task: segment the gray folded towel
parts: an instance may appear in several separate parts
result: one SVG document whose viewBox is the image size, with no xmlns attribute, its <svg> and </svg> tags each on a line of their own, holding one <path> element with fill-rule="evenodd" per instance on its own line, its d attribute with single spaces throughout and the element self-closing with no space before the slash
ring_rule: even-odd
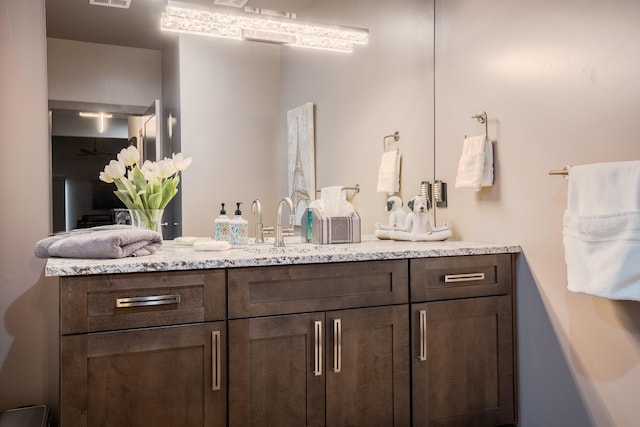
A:
<svg viewBox="0 0 640 427">
<path fill-rule="evenodd" d="M 75 230 L 54 235 L 37 242 L 34 248 L 35 255 L 40 258 L 56 257 L 69 258 L 99 259 L 133 257 L 149 255 L 158 250 L 162 245 L 162 237 L 160 233 L 126 225 L 114 225 Z"/>
</svg>

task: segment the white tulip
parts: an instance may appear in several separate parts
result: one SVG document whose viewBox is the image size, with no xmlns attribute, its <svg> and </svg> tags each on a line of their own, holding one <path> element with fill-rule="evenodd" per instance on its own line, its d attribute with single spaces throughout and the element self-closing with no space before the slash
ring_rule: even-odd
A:
<svg viewBox="0 0 640 427">
<path fill-rule="evenodd" d="M 138 163 L 140 159 L 140 154 L 135 146 L 131 145 L 131 146 L 122 149 L 120 153 L 117 155 L 117 159 L 122 162 L 126 166 L 132 166 Z"/>
<path fill-rule="evenodd" d="M 112 183 L 116 180 L 124 177 L 126 172 L 126 168 L 124 164 L 119 161 L 115 160 L 111 160 L 109 164 L 105 166 L 104 171 L 100 173 L 99 178 L 103 181 L 108 183 Z"/>
<path fill-rule="evenodd" d="M 112 183 L 115 181 L 103 171 L 99 173 L 99 179 L 104 182 L 108 183 Z"/>
<path fill-rule="evenodd" d="M 176 153 L 178 154 L 173 153 L 172 160 L 175 167 L 177 171 L 182 171 L 187 169 L 191 163 L 192 162 L 192 158 L 191 157 L 185 158 L 187 159 L 184 158 L 182 153 Z"/>
<path fill-rule="evenodd" d="M 156 162 L 152 162 L 147 159 L 142 166 L 141 170 L 144 176 L 147 181 L 153 181 L 159 179 L 160 175 L 160 167 Z"/>
<path fill-rule="evenodd" d="M 171 159 L 166 158 L 158 162 L 159 170 L 160 170 L 159 175 L 160 179 L 165 179 L 175 175 L 178 171 L 175 166 Z"/>
</svg>

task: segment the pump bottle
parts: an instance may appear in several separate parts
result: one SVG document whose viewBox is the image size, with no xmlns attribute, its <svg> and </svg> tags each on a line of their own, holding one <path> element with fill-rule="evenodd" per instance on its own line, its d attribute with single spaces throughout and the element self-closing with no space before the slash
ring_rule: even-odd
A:
<svg viewBox="0 0 640 427">
<path fill-rule="evenodd" d="M 244 247 L 248 245 L 248 221 L 242 217 L 242 214 L 240 208 L 241 202 L 236 202 L 237 207 L 234 218 L 229 221 L 229 241 L 233 247 Z"/>
<path fill-rule="evenodd" d="M 225 203 L 221 203 L 221 207 L 220 214 L 214 221 L 214 240 L 219 241 L 228 241 L 230 232 L 230 220 L 226 213 L 224 207 Z"/>
</svg>

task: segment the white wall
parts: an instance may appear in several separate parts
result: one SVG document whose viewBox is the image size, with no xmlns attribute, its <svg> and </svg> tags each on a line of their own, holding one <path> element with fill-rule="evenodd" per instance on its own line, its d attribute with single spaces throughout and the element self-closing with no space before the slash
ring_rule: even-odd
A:
<svg viewBox="0 0 640 427">
<path fill-rule="evenodd" d="M 436 176 L 450 183 L 449 207 L 439 212 L 451 222 L 457 239 L 514 242 L 523 246 L 518 270 L 521 414 L 523 426 L 637 426 L 640 384 L 640 303 L 611 301 L 567 292 L 562 240 L 562 217 L 566 204 L 567 183 L 562 177 L 548 176 L 547 171 L 565 166 L 617 160 L 640 159 L 637 112 L 640 98 L 640 41 L 638 34 L 640 3 L 630 0 L 603 2 L 588 0 L 539 0 L 499 1 L 440 0 L 436 2 L 436 141 L 437 147 Z M 463 137 L 485 131 L 470 115 L 485 109 L 489 116 L 489 133 L 496 141 L 496 186 L 476 194 L 452 189 Z"/>
<path fill-rule="evenodd" d="M 400 195 L 405 201 L 418 193 L 421 181 L 433 179 L 433 75 L 432 71 L 433 43 L 432 8 L 429 3 L 419 0 L 386 1 L 382 0 L 324 0 L 313 4 L 299 18 L 370 29 L 370 42 L 365 46 L 356 46 L 352 54 L 340 54 L 316 51 L 290 50 L 283 51 L 281 84 L 282 92 L 280 125 L 282 130 L 279 152 L 282 191 L 287 192 L 286 162 L 287 158 L 286 111 L 309 101 L 316 104 L 316 178 L 317 188 L 336 185 L 351 186 L 361 184 L 361 192 L 352 200 L 362 219 L 362 233 L 373 234 L 375 223 L 389 221 L 385 211 L 387 194 L 376 192 L 378 168 L 383 151 L 383 137 L 399 130 L 401 138 L 397 145 L 403 158 Z"/>
<path fill-rule="evenodd" d="M 251 202 L 258 197 L 264 206 L 264 223 L 271 226 L 275 218 L 275 206 L 281 195 L 278 190 L 277 160 L 279 85 L 280 60 L 278 46 L 181 35 L 179 48 L 180 78 L 181 148 L 184 154 L 194 159 L 190 167 L 182 175 L 183 234 L 189 236 L 213 236 L 213 222 L 220 210 L 220 203 L 225 202 L 228 216 L 233 216 L 236 202 L 243 202 L 243 216 L 251 222 L 251 236 L 255 217 L 251 215 Z"/>
<path fill-rule="evenodd" d="M 640 372 L 640 324 L 638 303 L 609 301 L 567 292 L 561 240 L 561 218 L 566 205 L 566 183 L 561 177 L 549 177 L 546 171 L 569 164 L 640 158 L 635 115 L 639 97 L 640 40 L 637 36 L 640 7 L 635 1 L 543 0 L 497 1 L 441 0 L 437 2 L 436 113 L 436 176 L 450 183 L 449 208 L 438 213 L 452 222 L 457 238 L 520 243 L 523 249 L 518 271 L 521 404 L 522 426 L 635 426 Z M 46 61 L 43 0 L 0 0 L 0 123 L 5 141 L 0 146 L 0 226 L 3 237 L 0 256 L 0 409 L 31 403 L 49 402 L 55 408 L 57 397 L 57 281 L 42 278 L 44 262 L 32 256 L 33 243 L 48 233 L 49 216 Z M 468 117 L 484 108 L 490 116 L 489 132 L 497 141 L 496 187 L 476 194 L 452 190 L 463 135 L 480 133 L 483 128 Z M 220 159 L 230 162 L 228 146 L 239 140 L 211 125 L 206 133 L 192 132 L 188 137 L 213 147 L 197 157 L 211 168 L 225 170 L 218 182 L 231 188 L 234 178 Z M 250 195 L 230 192 L 221 196 L 210 189 L 212 182 L 206 181 L 190 197 L 200 197 L 208 219 L 194 218 L 199 223 L 211 222 L 220 198 L 242 197 L 249 201 Z M 339 181 L 350 180 L 341 161 L 331 168 L 327 152 L 320 157 L 319 178 L 324 180 L 335 174 Z M 359 147 L 371 147 L 370 159 L 378 159 L 379 134 L 388 130 L 385 124 Z M 200 103 L 213 99 L 220 113 L 225 105 L 216 98 L 226 88 L 205 88 Z M 182 116 L 210 120 L 217 116 L 198 113 L 196 104 Z M 243 159 L 253 158 L 244 138 L 238 147 Z M 229 112 L 242 113 L 237 104 L 226 105 Z M 398 114 L 407 113 L 403 102 L 396 102 Z M 271 185 L 259 182 L 255 194 Z M 375 210 L 379 203 L 377 199 L 365 208 Z M 361 115 L 356 109 L 349 112 L 357 121 Z M 257 166 L 245 160 L 245 169 Z M 278 163 L 272 156 L 261 161 Z M 256 120 L 247 123 L 247 128 L 254 128 Z M 198 100 L 195 86 L 190 96 Z M 21 186 L 16 186 L 14 177 L 20 177 Z M 403 136 L 403 143 L 416 144 Z"/>
<path fill-rule="evenodd" d="M 161 51 L 148 49 L 132 48 L 51 38 L 47 39 L 48 62 L 48 97 L 52 100 L 135 106 L 150 106 L 154 99 L 162 97 L 162 58 Z"/>
<path fill-rule="evenodd" d="M 17 1 L 0 0 L 0 122 L 2 141 L 0 145 L 0 232 L 2 239 L 0 252 L 0 410 L 28 404 L 50 403 L 55 413 L 57 405 L 58 367 L 58 302 L 57 280 L 43 278 L 44 260 L 36 259 L 33 254 L 34 243 L 49 233 L 49 157 L 44 0 Z"/>
<path fill-rule="evenodd" d="M 363 220 L 363 232 L 372 234 L 375 222 L 386 222 L 385 205 L 387 194 L 376 193 L 378 167 L 383 148 L 383 137 L 397 131 L 401 132 L 400 149 L 403 156 L 402 195 L 408 198 L 417 194 L 421 180 L 433 178 L 433 154 L 432 11 L 428 4 L 420 0 L 387 1 L 357 0 L 346 3 L 338 0 L 325 0 L 298 15 L 299 19 L 313 19 L 320 22 L 366 28 L 371 32 L 370 43 L 349 54 L 282 48 L 261 43 L 244 43 L 187 36 L 180 36 L 180 80 L 182 152 L 194 158 L 194 164 L 183 174 L 183 235 L 209 235 L 221 201 L 227 202 L 227 213 L 232 215 L 235 201 L 244 201 L 243 215 L 250 221 L 252 237 L 254 217 L 250 215 L 250 201 L 259 196 L 264 208 L 264 224 L 273 226 L 277 201 L 287 194 L 287 164 L 286 111 L 307 102 L 316 104 L 316 180 L 318 188 L 334 185 L 352 186 L 360 183 L 362 189 L 353 201 Z"/>
</svg>

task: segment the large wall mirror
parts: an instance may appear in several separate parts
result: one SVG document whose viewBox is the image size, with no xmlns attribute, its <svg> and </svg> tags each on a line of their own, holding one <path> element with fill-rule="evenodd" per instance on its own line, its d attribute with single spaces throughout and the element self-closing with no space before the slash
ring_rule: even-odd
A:
<svg viewBox="0 0 640 427">
<path fill-rule="evenodd" d="M 248 0 L 244 7 L 294 13 L 298 20 L 368 29 L 369 43 L 348 54 L 282 46 L 271 43 L 219 39 L 197 35 L 160 32 L 160 16 L 166 7 L 167 0 L 131 0 L 129 9 L 100 6 L 69 0 L 46 0 L 49 59 L 49 102 L 119 105 L 124 109 L 148 107 L 157 97 L 163 102 L 159 122 L 165 138 L 161 152 L 181 151 L 195 160 L 183 175 L 182 187 L 167 223 L 174 227 L 166 235 L 211 235 L 212 223 L 223 201 L 228 207 L 242 201 L 243 213 L 251 223 L 257 220 L 249 213 L 252 200 L 262 200 L 264 225 L 273 225 L 277 201 L 288 193 L 287 111 L 312 102 L 314 109 L 315 155 L 315 181 L 318 189 L 325 186 L 359 184 L 361 189 L 352 202 L 362 217 L 364 234 L 372 233 L 374 223 L 387 220 L 384 208 L 387 194 L 376 192 L 378 166 L 384 149 L 383 136 L 399 131 L 398 147 L 402 156 L 401 198 L 408 199 L 417 193 L 421 181 L 433 179 L 433 3 L 419 0 Z M 214 0 L 186 0 L 200 7 L 213 4 Z M 96 138 L 97 151 L 112 152 L 117 148 L 102 149 L 106 142 Z M 240 1 L 219 1 L 215 3 L 245 3 Z M 133 82 L 122 81 L 133 75 Z"/>
</svg>

